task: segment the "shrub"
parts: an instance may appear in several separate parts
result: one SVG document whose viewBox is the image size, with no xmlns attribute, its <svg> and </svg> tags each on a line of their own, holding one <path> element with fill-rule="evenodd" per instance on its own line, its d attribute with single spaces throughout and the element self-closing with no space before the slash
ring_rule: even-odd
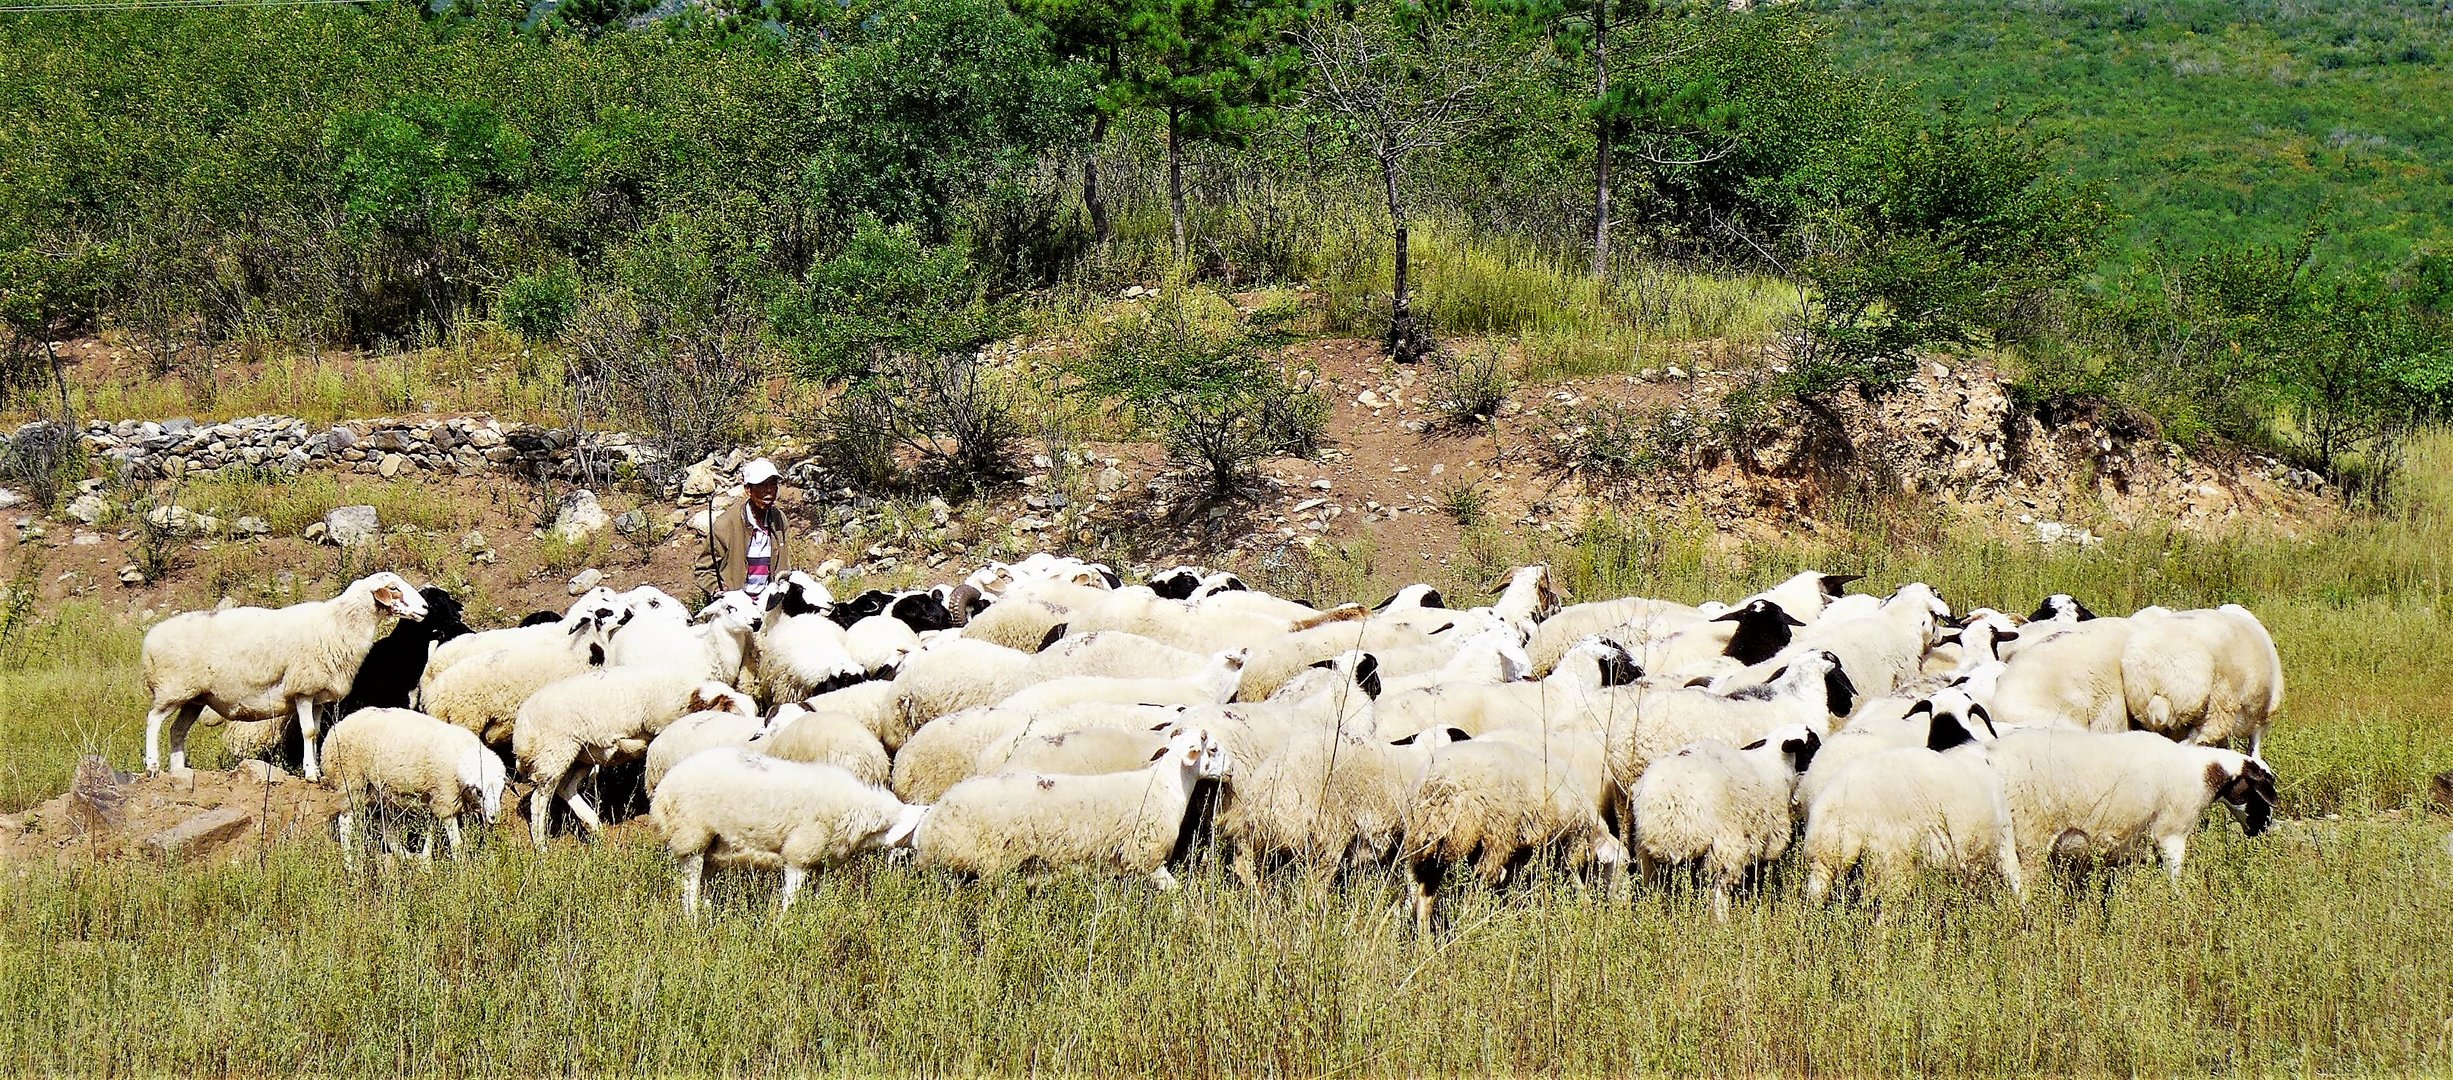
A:
<svg viewBox="0 0 2453 1080">
<path fill-rule="evenodd" d="M 721 302 L 701 309 L 643 302 L 625 290 L 598 296 L 576 316 L 569 330 L 571 350 L 565 369 L 582 416 L 622 423 L 644 437 L 660 456 L 647 479 L 660 485 L 670 474 L 738 437 L 749 400 L 763 379 L 756 329 L 743 309 Z"/>
<path fill-rule="evenodd" d="M 872 219 L 861 222 L 843 251 L 812 269 L 806 285 L 779 298 L 773 307 L 774 334 L 802 377 L 828 383 L 860 380 L 896 355 L 968 352 L 1002 335 L 1006 323 L 1001 310 L 989 302 L 985 282 L 963 250 L 953 246 L 925 246 L 911 229 L 887 227 Z M 1021 252 L 998 252 L 1007 262 L 1028 258 Z"/>
<path fill-rule="evenodd" d="M 1463 428 L 1490 423 L 1505 405 L 1514 386 L 1504 354 L 1494 347 L 1463 353 L 1444 351 L 1433 357 L 1424 370 L 1429 402 L 1448 426 Z"/>
<path fill-rule="evenodd" d="M 1540 472 L 1565 480 L 1574 480 L 1593 493 L 1623 493 L 1647 478 L 1673 471 L 1690 471 L 1700 464 L 1700 455 L 1713 442 L 1704 421 L 1686 409 L 1648 412 L 1613 403 L 1601 403 L 1578 414 L 1550 413 L 1532 446 Z"/>
<path fill-rule="evenodd" d="M 1142 424 L 1156 430 L 1174 465 L 1191 481 L 1194 504 L 1254 495 L 1259 461 L 1277 455 L 1307 455 L 1315 451 L 1327 417 L 1327 405 L 1311 387 L 1311 372 L 1291 373 L 1262 353 L 1263 336 L 1238 317 L 1223 327 L 1213 327 L 1194 317 L 1180 291 L 1169 291 L 1136 316 L 1123 319 L 1097 341 L 1078 367 L 1083 382 L 1076 392 L 1119 402 Z"/>
<path fill-rule="evenodd" d="M 967 353 L 889 356 L 871 376 L 853 384 L 819 416 L 817 440 L 821 462 L 847 482 L 871 489 L 893 488 L 908 479 L 928 488 L 952 494 L 972 494 L 1008 482 L 1018 475 L 1015 446 L 1022 432 L 1010 390 L 995 383 L 975 357 Z M 907 477 L 899 467 L 898 451 L 916 456 L 920 467 Z"/>
<path fill-rule="evenodd" d="M 576 310 L 578 283 L 567 269 L 557 268 L 542 273 L 524 274 L 511 280 L 503 289 L 498 302 L 498 317 L 503 326 L 532 342 L 557 341 Z"/>
<path fill-rule="evenodd" d="M 21 490 L 33 504 L 47 512 L 58 503 L 61 494 L 85 476 L 89 459 L 75 425 L 57 420 L 27 424 L 13 436 L 0 441 L 0 483 Z"/>
</svg>

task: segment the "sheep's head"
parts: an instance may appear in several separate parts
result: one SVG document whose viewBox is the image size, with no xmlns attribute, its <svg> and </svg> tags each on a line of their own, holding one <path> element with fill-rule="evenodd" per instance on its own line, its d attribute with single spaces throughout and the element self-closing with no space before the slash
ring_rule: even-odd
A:
<svg viewBox="0 0 2453 1080">
<path fill-rule="evenodd" d="M 836 604 L 830 591 L 814 577 L 802 571 L 789 571 L 765 591 L 764 608 L 766 613 L 792 617 L 814 614 L 824 617 L 831 614 Z"/>
<path fill-rule="evenodd" d="M 460 768 L 464 798 L 476 805 L 484 821 L 490 825 L 499 821 L 502 797 L 507 783 L 507 773 L 504 763 L 498 755 L 482 746 L 477 746 L 466 752 Z"/>
<path fill-rule="evenodd" d="M 1444 598 L 1438 590 L 1426 584 L 1411 584 L 1400 589 L 1371 610 L 1383 610 L 1412 608 L 1441 609 L 1445 607 Z"/>
<path fill-rule="evenodd" d="M 715 626 L 725 633 L 744 634 L 757 632 L 763 624 L 763 614 L 755 601 L 744 592 L 736 590 L 724 594 L 696 614 L 696 620 Z"/>
<path fill-rule="evenodd" d="M 1224 780 L 1232 773 L 1231 755 L 1206 728 L 1181 724 L 1171 727 L 1168 740 L 1150 759 L 1154 763 L 1171 760 L 1190 773 L 1195 780 Z"/>
<path fill-rule="evenodd" d="M 2276 776 L 2260 759 L 2223 750 L 2221 759 L 2207 767 L 2206 779 L 2216 797 L 2241 825 L 2246 836 L 2257 837 L 2269 827 L 2276 803 Z"/>
<path fill-rule="evenodd" d="M 616 629 L 636 619 L 664 619 L 688 623 L 687 608 L 669 594 L 652 585 L 640 585 L 618 596 L 624 605 L 624 610 L 614 625 Z"/>
<path fill-rule="evenodd" d="M 1202 568 L 1189 565 L 1180 565 L 1161 572 L 1149 578 L 1146 584 L 1160 598 L 1175 600 L 1190 599 L 1201 586 L 1204 573 Z"/>
<path fill-rule="evenodd" d="M 1348 675 L 1356 686 L 1369 698 L 1375 699 L 1382 693 L 1383 683 L 1380 672 L 1380 661 L 1374 654 L 1360 650 L 1349 650 L 1334 658 L 1313 663 L 1311 667 L 1339 672 Z"/>
<path fill-rule="evenodd" d="M 1391 745 L 1420 747 L 1427 750 L 1459 742 L 1470 741 L 1472 735 L 1463 729 L 1455 727 L 1433 727 L 1391 742 Z"/>
<path fill-rule="evenodd" d="M 1526 608 L 1525 612 L 1534 622 L 1544 620 L 1556 614 L 1564 604 L 1565 594 L 1557 585 L 1547 564 L 1536 564 L 1514 569 L 1497 585 L 1504 601 L 1511 601 Z"/>
<path fill-rule="evenodd" d="M 379 612 L 409 620 L 422 620 L 428 613 L 428 605 L 424 597 L 405 579 L 396 573 L 380 572 L 364 579 L 352 586 L 352 591 L 363 589 L 365 595 L 370 595 Z"/>
<path fill-rule="evenodd" d="M 1930 646 L 1941 641 L 1940 632 L 1947 624 L 1950 614 L 1949 608 L 1932 586 L 1919 582 L 1902 586 L 1883 602 L 1884 609 L 1905 608 L 1914 612 L 1923 624 L 1926 644 Z"/>
<path fill-rule="evenodd" d="M 1841 659 L 1835 653 L 1825 650 L 1803 656 L 1789 669 L 1804 673 L 1801 677 L 1821 677 L 1826 700 L 1826 710 L 1832 717 L 1846 717 L 1853 711 L 1857 689 L 1844 668 Z M 1777 682 L 1781 673 L 1775 673 L 1772 681 Z"/>
<path fill-rule="evenodd" d="M 707 712 L 727 712 L 754 717 L 758 714 L 753 699 L 724 683 L 710 680 L 692 687 L 684 713 Z"/>
<path fill-rule="evenodd" d="M 1204 577 L 1195 593 L 1195 599 L 1227 592 L 1250 591 L 1249 586 L 1238 576 L 1231 572 L 1221 571 Z"/>
<path fill-rule="evenodd" d="M 1986 709 L 1961 689 L 1945 689 L 1918 701 L 1908 711 L 1906 716 L 1926 715 L 1930 720 L 1927 749 L 1939 752 L 1974 743 L 1994 741 L 1999 736 Z"/>
<path fill-rule="evenodd" d="M 882 612 L 902 622 L 915 632 L 950 629 L 958 624 L 944 598 L 933 592 L 911 592 L 898 595 Z"/>
<path fill-rule="evenodd" d="M 1742 752 L 1768 751 L 1779 755 L 1791 774 L 1802 774 L 1807 770 L 1822 744 L 1822 737 L 1812 729 L 1803 725 L 1785 725 L 1769 732 L 1766 737 L 1740 748 Z"/>
<path fill-rule="evenodd" d="M 848 627 L 867 617 L 883 613 L 895 602 L 898 594 L 876 589 L 869 589 L 836 606 L 832 614 L 833 620 L 844 627 Z"/>
<path fill-rule="evenodd" d="M 1736 623 L 1729 643 L 1724 649 L 1724 654 L 1748 666 L 1767 660 L 1789 645 L 1795 628 L 1806 624 L 1769 599 L 1755 599 L 1730 612 L 1714 617 L 1711 621 Z"/>
<path fill-rule="evenodd" d="M 2053 620 L 2071 622 L 2090 621 L 2098 616 L 2074 597 L 2065 593 L 2055 593 L 2044 598 L 2035 612 L 2028 617 L 2028 621 L 2033 622 Z"/>
<path fill-rule="evenodd" d="M 905 805 L 897 812 L 896 821 L 879 837 L 876 847 L 888 850 L 911 847 L 915 843 L 917 830 L 925 818 L 930 808 L 925 805 Z"/>
</svg>

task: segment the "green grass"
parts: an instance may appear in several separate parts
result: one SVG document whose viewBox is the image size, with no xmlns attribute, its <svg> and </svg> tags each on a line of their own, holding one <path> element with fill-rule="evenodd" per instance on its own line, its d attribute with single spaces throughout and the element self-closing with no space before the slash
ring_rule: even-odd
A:
<svg viewBox="0 0 2453 1080">
<path fill-rule="evenodd" d="M 771 917 L 771 875 L 719 876 L 716 913 L 696 926 L 681 921 L 668 857 L 637 835 L 538 857 L 500 835 L 466 863 L 351 878 L 322 845 L 273 849 L 264 866 L 39 868 L 0 878 L 0 1067 L 21 1073 L 1003 1073 L 1329 1076 L 1437 1073 L 2173 1073 L 2428 1070 L 2453 1062 L 2453 932 L 2440 900 L 2453 875 L 2439 826 L 2407 824 L 2286 826 L 2252 842 L 2227 829 L 2205 834 L 2177 893 L 2157 873 L 2124 878 L 2106 903 L 2046 889 L 2024 907 L 2000 895 L 1933 890 L 1881 912 L 1805 906 L 1782 885 L 1720 926 L 1692 896 L 1651 893 L 1615 902 L 1570 881 L 1457 896 L 1455 933 L 1427 952 L 1408 934 L 1393 881 L 1365 878 L 1328 894 L 1293 887 L 1256 895 L 1205 869 L 1178 895 L 1074 875 L 974 886 L 875 862 L 819 877 L 788 919 Z"/>
<path fill-rule="evenodd" d="M 2440 104 L 2453 98 L 2453 27 L 2438 4 L 2399 0 L 2031 0 L 2002 4 L 1963 4 L 1940 0 L 1814 0 L 1832 27 L 1826 39 L 1843 63 L 1911 85 L 1926 100 L 1958 99 L 1979 108 L 2003 105 L 2014 116 L 2035 114 L 2041 130 L 2062 138 L 2074 174 L 2105 183 L 2111 199 L 2132 217 L 2111 261 L 2124 262 L 2162 240 L 2189 250 L 2219 244 L 2288 242 L 2320 215 L 2336 229 L 2322 253 L 2390 268 L 2416 247 L 2453 240 L 2453 118 Z"/>
</svg>

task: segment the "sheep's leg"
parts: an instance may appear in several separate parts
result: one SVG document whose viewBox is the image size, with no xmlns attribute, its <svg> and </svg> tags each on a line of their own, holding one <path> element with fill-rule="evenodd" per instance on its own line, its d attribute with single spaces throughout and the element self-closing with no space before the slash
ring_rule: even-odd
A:
<svg viewBox="0 0 2453 1080">
<path fill-rule="evenodd" d="M 1435 927 L 1437 893 L 1446 870 L 1444 863 L 1436 859 L 1425 859 L 1414 861 L 1410 873 L 1414 886 L 1414 917 L 1417 931 L 1427 947 L 1430 943 Z"/>
<path fill-rule="evenodd" d="M 566 777 L 562 775 L 541 776 L 530 796 L 529 819 L 534 845 L 539 852 L 546 851 L 549 832 L 551 803 Z"/>
<path fill-rule="evenodd" d="M 603 822 L 580 790 L 583 776 L 574 770 L 566 774 L 560 786 L 560 795 L 591 837 L 603 832 Z"/>
<path fill-rule="evenodd" d="M 148 710 L 144 762 L 148 773 L 160 772 L 162 765 L 162 755 L 161 746 L 163 729 L 182 708 L 174 704 L 158 703 Z"/>
<path fill-rule="evenodd" d="M 1263 887 L 1258 867 L 1257 858 L 1251 845 L 1240 845 L 1230 861 L 1230 869 L 1238 880 L 1246 887 L 1257 891 Z"/>
<path fill-rule="evenodd" d="M 1716 879 L 1714 887 L 1713 908 L 1713 915 L 1716 922 L 1725 924 L 1730 920 L 1732 903 L 1732 883 L 1725 877 Z"/>
<path fill-rule="evenodd" d="M 313 782 L 322 779 L 318 753 L 318 740 L 320 732 L 320 721 L 316 704 L 313 700 L 302 698 L 294 703 L 301 739 L 301 754 L 302 774 L 306 780 Z"/>
<path fill-rule="evenodd" d="M 2186 855 L 2187 837 L 2181 833 L 2160 838 L 2157 843 L 2160 857 L 2175 893 L 2181 892 L 2183 864 Z"/>
<path fill-rule="evenodd" d="M 436 847 L 436 830 L 431 828 L 426 833 L 423 846 L 418 853 L 419 861 L 431 867 Z"/>
<path fill-rule="evenodd" d="M 804 882 L 807 872 L 806 868 L 787 865 L 783 871 L 783 881 L 777 910 L 779 917 L 787 912 Z"/>
<path fill-rule="evenodd" d="M 1162 892 L 1171 892 L 1180 888 L 1180 884 L 1167 867 L 1161 866 L 1150 875 L 1150 879 L 1158 890 Z"/>
<path fill-rule="evenodd" d="M 1810 861 L 1804 888 L 1807 899 L 1817 905 L 1823 904 L 1828 900 L 1832 887 L 1834 875 L 1833 869 L 1822 860 L 1818 859 Z"/>
<path fill-rule="evenodd" d="M 168 769 L 175 772 L 188 768 L 185 746 L 189 731 L 200 717 L 204 705 L 200 701 L 188 703 L 177 708 L 170 718 L 169 744 L 170 748 Z M 152 754 L 154 749 L 149 745 L 148 756 L 148 771 L 154 771 Z"/>
<path fill-rule="evenodd" d="M 703 876 L 704 854 L 694 854 L 681 859 L 682 900 L 685 916 L 695 918 L 698 914 L 701 884 Z"/>
<path fill-rule="evenodd" d="M 448 842 L 448 851 L 455 857 L 461 854 L 465 846 L 464 840 L 460 826 L 459 818 L 455 816 L 442 819 L 442 827 Z"/>
</svg>

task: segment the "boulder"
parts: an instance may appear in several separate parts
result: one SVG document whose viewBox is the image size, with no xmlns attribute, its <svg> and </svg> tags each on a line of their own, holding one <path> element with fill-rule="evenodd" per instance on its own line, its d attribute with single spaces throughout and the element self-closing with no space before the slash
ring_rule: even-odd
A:
<svg viewBox="0 0 2453 1080">
<path fill-rule="evenodd" d="M 561 500 L 550 531 L 552 535 L 567 542 L 585 539 L 604 529 L 611 521 L 594 494 L 586 489 L 578 489 L 564 496 Z"/>
<path fill-rule="evenodd" d="M 601 570 L 591 567 L 581 571 L 568 582 L 566 587 L 569 595 L 578 596 L 597 586 L 604 580 L 605 576 Z"/>
<path fill-rule="evenodd" d="M 69 517 L 87 525 L 96 524 L 110 513 L 111 505 L 97 494 L 87 493 L 78 496 L 69 503 L 65 511 Z"/>
<path fill-rule="evenodd" d="M 198 513 L 177 505 L 156 506 L 144 515 L 147 524 L 167 535 L 181 538 L 208 535 L 219 531 L 221 522 L 210 515 Z"/>
<path fill-rule="evenodd" d="M 150 834 L 138 841 L 137 847 L 146 854 L 168 856 L 204 853 L 245 836 L 255 824 L 254 816 L 233 807 L 225 806 L 200 812 L 172 826 Z"/>
<path fill-rule="evenodd" d="M 333 508 L 320 523 L 324 526 L 322 536 L 309 538 L 342 547 L 350 547 L 372 542 L 381 535 L 380 515 L 372 505 L 353 505 Z"/>
</svg>

